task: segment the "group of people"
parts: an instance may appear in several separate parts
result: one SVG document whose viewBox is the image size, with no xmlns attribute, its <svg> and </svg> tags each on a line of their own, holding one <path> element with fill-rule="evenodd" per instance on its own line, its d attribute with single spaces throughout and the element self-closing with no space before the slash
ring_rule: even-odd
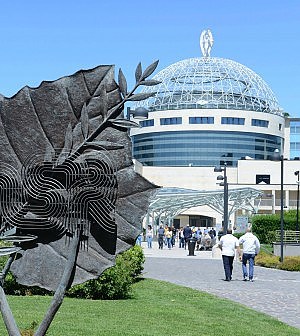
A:
<svg viewBox="0 0 300 336">
<path fill-rule="evenodd" d="M 260 247 L 260 243 L 257 237 L 252 233 L 250 228 L 248 228 L 245 234 L 238 239 L 232 234 L 232 230 L 228 229 L 226 234 L 221 237 L 217 245 L 221 250 L 222 257 L 225 276 L 225 281 L 232 281 L 233 261 L 237 252 L 242 263 L 243 281 L 253 281 L 255 256 L 259 253 Z M 216 244 L 216 232 L 214 228 L 201 230 L 200 228 L 191 227 L 188 225 L 178 230 L 173 226 L 169 227 L 168 225 L 160 225 L 157 231 L 157 234 L 159 249 L 163 249 L 164 245 L 169 249 L 175 246 L 176 239 L 179 243 L 179 248 L 186 248 L 186 247 L 190 238 L 196 238 L 196 249 L 198 250 L 202 248 L 206 249 Z M 153 229 L 151 225 L 148 225 L 146 232 L 146 239 L 148 248 L 152 248 L 153 238 Z M 137 239 L 137 244 L 141 245 L 142 237 L 142 233 Z M 249 265 L 249 269 L 247 268 L 247 264 Z"/>
<path fill-rule="evenodd" d="M 183 228 L 181 228 L 180 227 L 178 237 L 179 235 L 179 246 L 180 248 L 184 248 L 186 249 L 187 244 L 190 238 L 195 238 L 196 240 L 196 248 L 197 250 L 204 249 L 206 250 L 211 248 L 216 242 L 216 232 L 214 228 L 209 229 L 205 228 L 202 233 L 202 231 L 200 227 L 191 227 L 188 225 Z"/>
<path fill-rule="evenodd" d="M 237 252 L 242 263 L 243 280 L 246 281 L 248 280 L 252 282 L 254 274 L 254 266 L 255 256 L 259 253 L 260 247 L 260 243 L 257 237 L 252 233 L 250 228 L 248 228 L 245 234 L 238 239 L 232 235 L 232 230 L 228 229 L 226 234 L 221 237 L 218 245 L 222 252 L 222 256 L 223 264 L 225 275 L 225 281 L 232 281 L 233 261 L 237 250 Z M 249 265 L 249 269 L 247 268 L 247 264 Z M 240 246 L 242 246 L 242 251 L 240 247 Z"/>
<path fill-rule="evenodd" d="M 169 249 L 175 246 L 177 240 L 180 248 L 186 248 L 187 245 L 190 238 L 196 238 L 196 249 L 198 250 L 202 249 L 202 248 L 206 250 L 212 247 L 216 242 L 216 232 L 214 228 L 209 229 L 207 228 L 202 231 L 199 227 L 190 227 L 189 224 L 182 228 L 177 229 L 173 226 L 163 225 L 161 224 L 157 231 L 157 236 L 159 249 L 161 249 L 165 246 Z M 148 225 L 146 232 L 146 239 L 148 248 L 152 248 L 153 236 L 153 230 L 151 225 Z M 140 244 L 140 240 L 138 243 Z"/>
</svg>

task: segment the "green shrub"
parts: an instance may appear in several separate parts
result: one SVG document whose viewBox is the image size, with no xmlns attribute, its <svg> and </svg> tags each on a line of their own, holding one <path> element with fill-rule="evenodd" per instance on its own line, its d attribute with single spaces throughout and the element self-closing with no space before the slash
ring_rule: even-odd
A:
<svg viewBox="0 0 300 336">
<path fill-rule="evenodd" d="M 97 279 L 88 281 L 82 284 L 74 286 L 67 292 L 67 296 L 92 299 L 123 299 L 129 297 L 131 293 L 131 288 L 133 283 L 142 272 L 145 259 L 143 251 L 140 246 L 134 246 L 116 257 L 116 265 L 108 269 Z M 52 295 L 53 293 L 38 287 L 30 287 L 18 284 L 10 271 L 5 279 L 4 288 L 5 293 L 11 295 Z M 0 270 L 2 270 L 8 258 L 3 256 L 0 260 Z"/>
<path fill-rule="evenodd" d="M 255 263 L 258 265 L 265 267 L 272 268 L 277 268 L 280 263 L 279 257 L 264 252 L 260 252 L 255 259 Z"/>
<path fill-rule="evenodd" d="M 270 232 L 266 232 L 266 239 L 265 243 L 268 244 L 273 244 L 276 240 L 276 231 L 268 231 Z"/>
<path fill-rule="evenodd" d="M 233 236 L 234 236 L 238 239 L 246 233 L 234 233 Z"/>
<path fill-rule="evenodd" d="M 108 269 L 97 279 L 88 281 L 83 284 L 74 286 L 68 291 L 67 295 L 73 297 L 95 299 L 123 299 L 128 298 L 131 294 L 132 285 L 135 280 L 142 272 L 145 259 L 142 248 L 139 246 L 135 246 L 130 249 L 117 256 L 116 261 L 116 265 Z"/>
<path fill-rule="evenodd" d="M 135 278 L 142 274 L 143 269 L 144 269 L 143 265 L 145 261 L 145 257 L 142 249 L 141 246 L 136 245 L 126 251 L 121 255 L 123 260 L 126 264 L 130 271 L 132 277 Z"/>
<path fill-rule="evenodd" d="M 271 268 L 275 268 L 290 271 L 300 271 L 300 256 L 294 256 L 296 257 L 288 256 L 284 257 L 283 263 L 280 262 L 280 258 L 277 256 L 263 252 L 260 252 L 257 256 L 255 260 L 256 264 L 261 266 Z"/>
<path fill-rule="evenodd" d="M 291 271 L 300 271 L 300 256 L 288 256 L 284 258 L 283 263 L 280 263 L 278 267 L 279 269 Z"/>
<path fill-rule="evenodd" d="M 252 230 L 257 236 L 261 243 L 271 243 L 275 241 L 274 233 L 270 233 L 280 229 L 280 214 L 273 214 L 271 215 L 256 215 L 251 218 L 252 224 Z M 295 230 L 296 226 L 296 210 L 284 211 L 284 230 Z"/>
</svg>

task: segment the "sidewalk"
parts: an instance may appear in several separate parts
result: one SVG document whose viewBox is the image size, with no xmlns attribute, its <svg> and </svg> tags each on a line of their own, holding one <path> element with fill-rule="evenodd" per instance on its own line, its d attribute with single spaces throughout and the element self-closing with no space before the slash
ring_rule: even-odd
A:
<svg viewBox="0 0 300 336">
<path fill-rule="evenodd" d="M 246 282 L 242 281 L 242 275 L 241 264 L 238 260 L 234 261 L 233 281 L 229 282 L 223 281 L 224 277 L 223 265 L 220 254 L 213 259 L 211 251 L 195 251 L 195 256 L 188 256 L 188 250 L 178 249 L 178 242 L 172 250 L 167 249 L 159 250 L 157 242 L 154 242 L 152 250 L 147 248 L 147 244 L 143 242 L 142 245 L 146 259 L 144 270 L 144 276 L 150 278 L 161 280 L 203 291 L 240 303 L 258 311 L 262 312 L 274 317 L 283 322 L 300 329 L 300 272 L 291 272 L 271 269 L 255 266 L 254 282 Z"/>
<path fill-rule="evenodd" d="M 158 244 L 155 240 L 153 243 L 152 249 L 148 249 L 147 247 L 147 243 L 146 242 L 142 242 L 142 246 L 144 250 L 144 253 L 146 257 L 166 258 L 183 258 L 206 259 L 221 259 L 221 254 L 219 249 L 214 253 L 214 257 L 212 251 L 196 251 L 195 249 L 194 256 L 189 256 L 189 251 L 187 246 L 186 249 L 178 247 L 179 242 L 176 242 L 176 246 L 170 250 L 164 245 L 163 249 L 162 250 L 158 249 Z"/>
</svg>

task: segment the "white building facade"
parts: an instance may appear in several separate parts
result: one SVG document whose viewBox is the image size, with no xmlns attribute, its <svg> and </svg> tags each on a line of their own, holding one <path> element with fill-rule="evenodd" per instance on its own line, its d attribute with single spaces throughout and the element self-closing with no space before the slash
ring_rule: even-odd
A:
<svg viewBox="0 0 300 336">
<path fill-rule="evenodd" d="M 153 183 L 163 187 L 173 187 L 209 191 L 223 189 L 217 183 L 217 174 L 213 167 L 226 165 L 229 189 L 249 187 L 261 190 L 261 196 L 253 202 L 253 212 L 276 213 L 280 208 L 280 162 L 271 161 L 275 150 L 286 158 L 290 158 L 290 121 L 285 116 L 272 91 L 262 78 L 248 68 L 232 60 L 210 57 L 205 51 L 203 57 L 184 60 L 173 64 L 159 72 L 154 78 L 162 82 L 154 87 L 145 87 L 144 92 L 156 92 L 155 96 L 138 104 L 134 107 L 146 107 L 149 111 L 148 118 L 140 122 L 141 128 L 131 130 L 134 157 L 136 161 L 136 170 Z M 210 207 L 202 206 L 185 209 L 174 217 L 177 226 L 184 226 L 187 222 L 196 226 L 214 226 L 222 223 L 222 215 Z M 300 169 L 300 160 L 284 160 L 284 206 L 288 209 L 296 207 L 296 196 L 297 184 L 294 172 Z M 246 215 L 242 209 L 231 215 L 231 224 L 236 221 L 237 216 Z"/>
</svg>

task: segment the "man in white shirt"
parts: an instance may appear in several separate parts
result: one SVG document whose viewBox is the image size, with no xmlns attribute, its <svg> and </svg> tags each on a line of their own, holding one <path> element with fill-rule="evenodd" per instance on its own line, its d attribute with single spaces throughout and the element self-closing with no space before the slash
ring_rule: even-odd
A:
<svg viewBox="0 0 300 336">
<path fill-rule="evenodd" d="M 260 243 L 257 237 L 252 233 L 250 228 L 248 228 L 246 232 L 243 236 L 241 236 L 239 240 L 239 244 L 243 246 L 243 255 L 239 257 L 242 261 L 242 265 L 243 277 L 244 281 L 247 281 L 248 274 L 247 267 L 247 261 L 249 261 L 249 280 L 253 282 L 254 268 L 254 264 L 255 256 L 259 253 L 260 247 Z"/>
<path fill-rule="evenodd" d="M 225 281 L 231 281 L 232 277 L 233 266 L 233 262 L 235 254 L 236 249 L 240 252 L 239 242 L 237 238 L 232 235 L 232 230 L 228 229 L 226 235 L 222 236 L 220 240 L 218 245 L 219 247 L 222 251 L 222 255 L 223 263 L 225 274 Z"/>
</svg>

